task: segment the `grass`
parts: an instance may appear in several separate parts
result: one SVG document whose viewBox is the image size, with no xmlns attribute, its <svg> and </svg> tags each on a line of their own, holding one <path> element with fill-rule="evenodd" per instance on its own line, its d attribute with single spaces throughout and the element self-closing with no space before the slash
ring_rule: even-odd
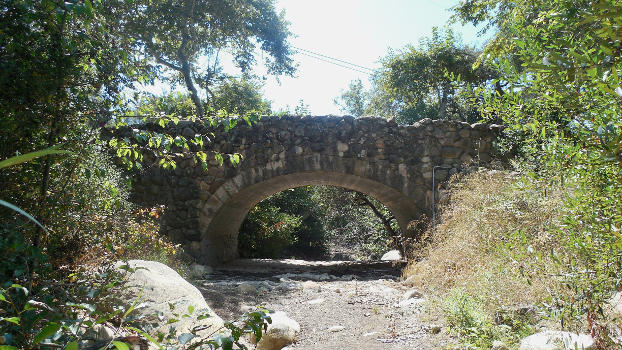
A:
<svg viewBox="0 0 622 350">
<path fill-rule="evenodd" d="M 450 326 L 468 338 L 485 339 L 484 343 L 471 341 L 479 348 L 487 348 L 503 329 L 494 328 L 494 315 L 500 310 L 522 305 L 547 305 L 553 293 L 563 293 L 564 289 L 555 277 L 559 272 L 550 251 L 561 252 L 563 247 L 551 230 L 561 219 L 563 207 L 564 190 L 549 185 L 511 171 L 479 170 L 452 180 L 443 196 L 438 224 L 427 232 L 430 243 L 421 250 L 417 259 L 411 261 L 404 271 L 404 277 L 409 279 L 415 287 L 425 290 L 433 299 L 438 300 L 437 307 L 442 310 Z M 528 333 L 530 328 L 522 324 L 513 332 Z M 511 342 L 518 338 L 502 336 L 503 340 Z"/>
</svg>

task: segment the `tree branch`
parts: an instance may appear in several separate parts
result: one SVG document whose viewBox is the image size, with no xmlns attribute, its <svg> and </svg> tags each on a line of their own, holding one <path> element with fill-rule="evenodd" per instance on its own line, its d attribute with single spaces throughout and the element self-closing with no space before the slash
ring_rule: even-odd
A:
<svg viewBox="0 0 622 350">
<path fill-rule="evenodd" d="M 182 68 L 172 63 L 167 61 L 160 57 L 157 57 L 156 60 L 159 63 L 165 66 L 174 70 L 181 71 L 182 71 Z"/>
</svg>

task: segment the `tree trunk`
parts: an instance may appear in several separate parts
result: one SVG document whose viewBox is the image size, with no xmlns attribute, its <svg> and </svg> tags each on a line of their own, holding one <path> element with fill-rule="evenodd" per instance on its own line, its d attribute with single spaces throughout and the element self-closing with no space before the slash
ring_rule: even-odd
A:
<svg viewBox="0 0 622 350">
<path fill-rule="evenodd" d="M 185 35 L 182 42 L 178 50 L 178 57 L 180 61 L 181 65 L 181 72 L 184 78 L 184 82 L 190 93 L 191 98 L 197 109 L 198 117 L 204 117 L 204 112 L 201 99 L 198 95 L 198 92 L 194 84 L 192 77 L 192 73 L 189 61 L 188 60 L 183 51 L 187 42 L 187 38 Z"/>
<path fill-rule="evenodd" d="M 178 57 L 181 64 L 181 72 L 184 78 L 184 81 L 186 86 L 190 92 L 191 98 L 197 109 L 198 117 L 204 117 L 205 115 L 203 105 L 193 81 L 191 66 L 189 61 L 185 53 L 185 49 L 189 40 L 186 26 L 182 26 L 181 30 L 182 34 L 182 42 L 177 51 Z M 192 17 L 194 10 L 194 1 L 186 2 L 187 8 L 186 10 L 188 18 Z"/>
<path fill-rule="evenodd" d="M 367 206 L 372 210 L 374 214 L 382 223 L 385 228 L 389 233 L 393 241 L 394 246 L 398 249 L 402 257 L 405 257 L 404 247 L 400 239 L 400 235 L 396 231 L 391 225 L 391 221 L 395 219 L 393 216 L 387 218 L 380 211 L 367 197 L 367 196 L 359 192 L 356 192 L 356 199 L 360 201 L 361 204 Z"/>
</svg>

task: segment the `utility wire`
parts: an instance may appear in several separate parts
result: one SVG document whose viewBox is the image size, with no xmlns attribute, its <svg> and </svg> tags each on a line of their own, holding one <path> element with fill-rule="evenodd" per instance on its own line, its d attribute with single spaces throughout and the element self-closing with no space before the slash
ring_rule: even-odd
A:
<svg viewBox="0 0 622 350">
<path fill-rule="evenodd" d="M 370 71 L 364 73 L 368 74 L 372 74 L 374 70 L 370 68 L 356 64 L 343 60 L 332 57 L 322 54 L 301 48 L 295 46 L 291 46 L 295 49 L 302 51 L 301 54 L 318 59 L 328 63 L 334 64 L 342 67 L 351 69 L 359 71 L 363 70 Z M 353 67 L 345 67 L 344 65 L 338 64 L 331 61 L 336 61 Z M 314 57 L 318 55 L 320 57 Z"/>
<path fill-rule="evenodd" d="M 373 69 L 356 64 L 343 60 L 335 58 L 305 49 L 294 46 L 291 46 L 294 48 L 308 53 L 326 58 L 332 60 L 344 63 L 348 65 L 349 65 L 364 69 L 364 70 L 368 70 L 373 72 Z"/>
<path fill-rule="evenodd" d="M 315 56 L 308 54 L 304 52 L 300 52 L 300 54 L 325 62 L 331 64 L 338 66 L 355 71 L 360 73 L 369 75 L 373 75 L 373 72 L 365 71 L 355 68 L 354 67 L 345 65 Z"/>
</svg>

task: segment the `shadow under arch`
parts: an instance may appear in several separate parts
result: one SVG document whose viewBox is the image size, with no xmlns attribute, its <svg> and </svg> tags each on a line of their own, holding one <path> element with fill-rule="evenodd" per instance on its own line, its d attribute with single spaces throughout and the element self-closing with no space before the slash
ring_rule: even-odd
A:
<svg viewBox="0 0 622 350">
<path fill-rule="evenodd" d="M 418 217 L 422 210 L 415 201 L 396 189 L 376 180 L 357 175 L 333 171 L 319 170 L 314 170 L 274 176 L 243 187 L 235 183 L 240 181 L 241 177 L 234 178 L 221 186 L 221 196 L 222 200 L 206 204 L 208 208 L 200 219 L 202 228 L 201 233 L 201 259 L 204 264 L 217 264 L 234 260 L 238 257 L 237 246 L 238 232 L 243 221 L 249 212 L 257 203 L 273 194 L 292 188 L 310 185 L 328 185 L 357 191 L 373 197 L 384 204 L 395 217 L 402 232 L 406 231 L 409 222 Z"/>
</svg>

